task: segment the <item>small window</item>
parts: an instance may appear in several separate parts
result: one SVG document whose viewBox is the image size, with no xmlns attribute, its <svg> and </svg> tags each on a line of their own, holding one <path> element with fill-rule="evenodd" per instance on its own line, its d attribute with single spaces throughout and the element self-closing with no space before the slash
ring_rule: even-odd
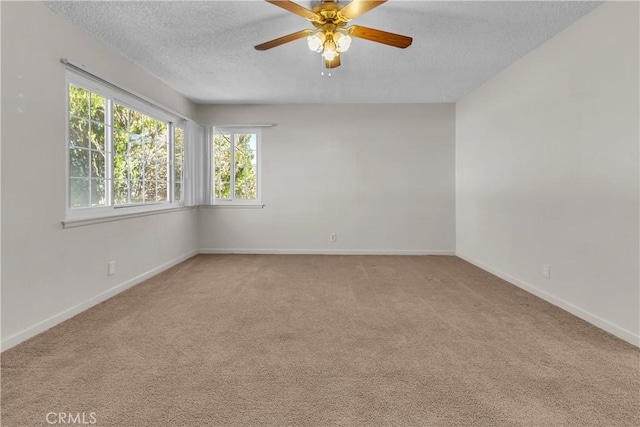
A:
<svg viewBox="0 0 640 427">
<path fill-rule="evenodd" d="M 260 133 L 256 131 L 217 129 L 214 138 L 214 191 L 216 203 L 239 204 L 245 204 L 260 203 L 260 185 L 259 172 L 260 164 L 259 160 L 260 154 Z"/>
<path fill-rule="evenodd" d="M 149 106 L 136 106 L 137 101 L 88 79 L 70 73 L 68 80 L 68 198 L 67 217 L 98 216 L 115 214 L 118 208 L 156 209 L 179 204 L 182 198 L 184 149 L 184 129 L 182 124 L 178 125 L 179 120 Z"/>
</svg>

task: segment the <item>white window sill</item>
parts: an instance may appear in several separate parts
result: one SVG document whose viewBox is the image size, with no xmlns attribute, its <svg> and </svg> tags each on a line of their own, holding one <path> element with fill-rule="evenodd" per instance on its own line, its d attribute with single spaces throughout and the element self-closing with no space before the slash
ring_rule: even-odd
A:
<svg viewBox="0 0 640 427">
<path fill-rule="evenodd" d="M 73 228 L 96 224 L 123 220 L 147 216 L 169 213 L 184 210 L 193 209 L 193 207 L 170 207 L 172 208 L 160 209 L 118 214 L 106 216 L 69 219 L 61 222 L 63 229 Z"/>
<path fill-rule="evenodd" d="M 206 209 L 262 209 L 266 206 L 263 204 L 217 204 L 213 205 L 207 205 L 199 206 L 199 208 Z"/>
</svg>

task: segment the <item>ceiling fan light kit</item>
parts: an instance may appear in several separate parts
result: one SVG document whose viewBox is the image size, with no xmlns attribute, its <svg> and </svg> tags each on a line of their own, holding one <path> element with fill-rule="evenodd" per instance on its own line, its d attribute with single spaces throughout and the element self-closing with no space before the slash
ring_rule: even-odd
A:
<svg viewBox="0 0 640 427">
<path fill-rule="evenodd" d="M 306 37 L 308 48 L 313 51 L 321 54 L 326 68 L 335 68 L 340 66 L 340 55 L 349 49 L 353 37 L 364 39 L 399 48 L 405 48 L 412 44 L 412 38 L 371 28 L 353 25 L 347 28 L 349 22 L 364 13 L 386 2 L 388 0 L 353 0 L 341 8 L 336 0 L 324 0 L 311 10 L 305 8 L 289 0 L 265 0 L 268 2 L 300 16 L 310 21 L 317 30 L 304 30 L 281 37 L 259 45 L 255 46 L 255 50 L 266 50 L 301 38 Z"/>
<path fill-rule="evenodd" d="M 334 32 L 330 32 L 319 30 L 307 37 L 307 42 L 309 49 L 322 54 L 323 58 L 329 61 L 333 61 L 337 55 L 347 51 L 351 44 L 351 37 L 345 32 L 337 30 Z"/>
</svg>

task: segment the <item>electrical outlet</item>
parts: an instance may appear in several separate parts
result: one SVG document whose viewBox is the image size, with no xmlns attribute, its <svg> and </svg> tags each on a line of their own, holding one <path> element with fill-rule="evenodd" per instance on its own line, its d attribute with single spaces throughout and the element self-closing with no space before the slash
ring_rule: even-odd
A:
<svg viewBox="0 0 640 427">
<path fill-rule="evenodd" d="M 332 233 L 334 232 L 330 233 L 329 234 L 329 241 L 331 242 L 335 242 L 337 241 L 337 237 L 336 233 Z"/>
<path fill-rule="evenodd" d="M 111 276 L 115 274 L 116 272 L 116 262 L 114 261 L 110 261 L 108 264 L 108 276 Z"/>
<path fill-rule="evenodd" d="M 542 269 L 542 274 L 544 278 L 549 279 L 550 279 L 550 265 L 548 264 L 543 264 Z"/>
</svg>

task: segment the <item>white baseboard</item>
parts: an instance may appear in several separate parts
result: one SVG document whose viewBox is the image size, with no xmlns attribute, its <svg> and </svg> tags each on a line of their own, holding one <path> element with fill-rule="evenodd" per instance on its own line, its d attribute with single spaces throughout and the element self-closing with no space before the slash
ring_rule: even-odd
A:
<svg viewBox="0 0 640 427">
<path fill-rule="evenodd" d="M 503 272 L 462 254 L 458 253 L 458 257 L 526 291 L 578 317 L 599 328 L 640 348 L 640 335 L 634 333 L 597 316 L 566 301 L 556 297 L 540 289 L 525 282 L 510 276 Z"/>
<path fill-rule="evenodd" d="M 263 249 L 241 248 L 201 248 L 199 251 L 200 254 L 289 254 L 312 255 L 412 255 L 416 256 L 421 255 L 440 255 L 455 256 L 456 252 L 452 250 L 394 250 L 382 249 L 378 250 L 358 249 Z"/>
<path fill-rule="evenodd" d="M 154 276 L 159 273 L 168 269 L 190 258 L 199 252 L 193 251 L 163 264 L 109 289 L 83 302 L 65 310 L 2 340 L 0 344 L 1 351 L 4 351 L 38 334 L 43 332 L 64 321 L 108 299 L 121 292 Z"/>
</svg>

